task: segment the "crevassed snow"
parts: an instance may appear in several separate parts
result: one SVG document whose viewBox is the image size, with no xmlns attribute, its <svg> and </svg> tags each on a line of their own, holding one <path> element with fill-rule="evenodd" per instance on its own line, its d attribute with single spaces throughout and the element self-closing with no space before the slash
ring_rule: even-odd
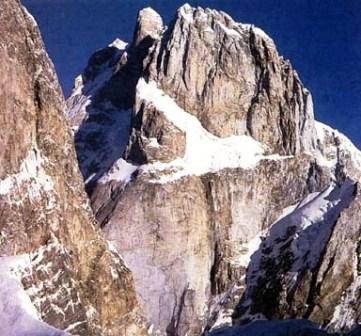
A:
<svg viewBox="0 0 361 336">
<path fill-rule="evenodd" d="M 52 179 L 46 172 L 43 166 L 44 166 L 45 160 L 38 149 L 32 148 L 28 153 L 28 154 L 21 164 L 18 173 L 10 175 L 0 181 L 0 195 L 6 195 L 19 189 L 23 183 L 29 183 L 26 194 L 32 198 L 36 198 L 40 196 L 42 192 L 46 192 L 50 195 L 50 192 L 54 190 L 54 184 Z M 49 209 L 56 203 L 50 196 L 49 198 Z"/>
<path fill-rule="evenodd" d="M 64 336 L 69 334 L 54 328 L 39 320 L 39 316 L 37 311 L 21 284 L 21 272 L 30 266 L 31 261 L 29 255 L 20 255 L 22 256 L 0 257 L 0 335 L 13 336 Z"/>
<path fill-rule="evenodd" d="M 188 113 L 178 106 L 174 100 L 157 87 L 156 83 L 152 81 L 148 83 L 142 78 L 138 81 L 137 90 L 138 97 L 148 103 L 154 106 L 165 115 L 167 119 L 186 134 L 186 148 L 184 158 L 179 158 L 169 163 L 157 162 L 140 167 L 142 172 L 155 173 L 163 172 L 157 182 L 164 183 L 173 181 L 188 175 L 201 175 L 210 172 L 218 171 L 225 168 L 241 168 L 248 169 L 256 166 L 260 160 L 267 159 L 271 160 L 289 158 L 276 155 L 264 156 L 265 147 L 251 137 L 246 135 L 232 136 L 225 138 L 221 138 L 217 137 L 205 130 L 199 121 L 196 117 Z M 171 173 L 163 173 L 166 171 L 171 171 Z"/>
</svg>

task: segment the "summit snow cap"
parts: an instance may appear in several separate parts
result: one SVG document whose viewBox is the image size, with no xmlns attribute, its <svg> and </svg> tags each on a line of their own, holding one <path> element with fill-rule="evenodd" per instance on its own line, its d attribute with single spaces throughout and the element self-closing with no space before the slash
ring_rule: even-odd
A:
<svg viewBox="0 0 361 336">
<path fill-rule="evenodd" d="M 148 37 L 152 39 L 157 39 L 160 35 L 160 34 L 163 29 L 163 21 L 160 15 L 156 11 L 149 7 L 148 7 L 139 11 L 138 15 L 137 24 L 135 31 L 134 40 L 134 45 L 137 46 L 146 38 Z"/>
</svg>

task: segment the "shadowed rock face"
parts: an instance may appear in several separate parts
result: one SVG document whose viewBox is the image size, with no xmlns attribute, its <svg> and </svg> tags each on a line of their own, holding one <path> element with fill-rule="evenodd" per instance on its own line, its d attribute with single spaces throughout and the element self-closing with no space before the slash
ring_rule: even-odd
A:
<svg viewBox="0 0 361 336">
<path fill-rule="evenodd" d="M 59 329 L 78 335 L 141 335 L 145 332 L 138 310 L 131 274 L 115 251 L 110 251 L 106 242 L 97 231 L 76 163 L 76 158 L 68 126 L 63 115 L 65 104 L 53 67 L 46 53 L 35 22 L 17 0 L 1 1 L 0 22 L 0 122 L 2 126 L 0 152 L 0 263 L 2 267 L 1 278 L 3 284 L 8 270 L 13 275 L 14 288 L 19 287 L 25 297 L 30 297 L 29 304 L 39 319 Z M 8 316 L 11 306 L 1 306 L 0 323 L 4 335 L 14 331 L 23 332 L 21 323 L 16 316 Z M 1 295 L 14 296 L 14 301 L 17 293 L 6 293 L 6 288 L 2 286 Z M 26 329 L 28 333 L 40 331 Z"/>
<path fill-rule="evenodd" d="M 319 326 L 307 320 L 298 319 L 296 320 L 270 321 L 256 321 L 253 323 L 246 326 L 237 326 L 230 328 L 222 328 L 210 334 L 213 336 L 261 336 L 265 335 L 274 336 L 290 336 L 288 335 L 297 336 L 338 336 L 338 333 L 330 333 L 324 330 L 321 330 Z M 342 334 L 346 336 L 355 336 L 360 334 L 360 328 L 356 327 L 351 332 Z"/>
<path fill-rule="evenodd" d="M 357 220 L 357 203 L 357 182 L 360 176 L 361 154 L 342 134 L 314 121 L 312 99 L 288 61 L 279 56 L 273 41 L 256 27 L 236 23 L 225 13 L 183 5 L 168 28 L 163 26 L 159 15 L 149 8 L 140 12 L 133 40 L 129 47 L 109 63 L 103 62 L 103 71 L 93 79 L 88 80 L 85 72 L 82 77 L 83 85 L 77 88 L 68 102 L 68 116 L 73 126 L 80 165 L 89 187 L 92 208 L 106 236 L 124 258 L 133 273 L 139 301 L 155 335 L 199 335 L 222 325 L 237 323 L 245 322 L 265 316 L 271 318 L 307 317 L 326 326 L 341 308 L 348 310 L 350 325 L 338 318 L 337 329 L 352 327 L 359 319 L 358 309 L 349 309 L 358 284 L 354 266 L 342 257 L 336 269 L 329 246 L 338 246 L 338 253 L 342 255 L 340 224 L 349 226 L 352 221 L 343 219 L 349 216 Z M 114 139 L 110 141 L 104 119 L 92 119 L 95 110 L 115 118 L 116 112 L 100 107 L 114 101 L 120 106 L 133 107 L 128 115 L 129 129 L 114 128 Z M 346 273 L 333 295 L 327 296 L 332 283 L 327 274 L 338 274 L 340 267 Z M 97 133 L 97 141 L 107 140 L 95 147 L 82 133 L 82 128 L 90 124 Z M 348 237 L 353 250 L 358 246 L 358 233 L 349 227 Z M 86 87 L 100 81 L 102 72 L 109 75 L 93 92 L 87 91 Z M 126 133 L 128 140 L 117 147 L 113 147 Z M 110 164 L 102 165 L 116 149 L 119 154 L 111 157 Z M 349 292 L 349 300 L 342 297 L 345 287 Z M 331 309 L 323 308 L 332 298 Z M 315 213 L 308 214 L 308 202 Z M 273 274 L 264 279 L 263 274 Z M 96 162 L 99 155 L 105 156 Z"/>
</svg>

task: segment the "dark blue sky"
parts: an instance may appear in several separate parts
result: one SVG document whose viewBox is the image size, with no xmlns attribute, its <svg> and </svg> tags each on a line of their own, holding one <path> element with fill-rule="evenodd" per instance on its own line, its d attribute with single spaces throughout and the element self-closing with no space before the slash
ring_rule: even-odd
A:
<svg viewBox="0 0 361 336">
<path fill-rule="evenodd" d="M 281 54 L 290 59 L 305 85 L 313 94 L 316 118 L 346 133 L 361 148 L 361 0 L 205 0 L 193 1 L 189 0 L 189 4 L 220 9 L 228 13 L 240 22 L 255 24 L 267 32 L 275 41 Z M 70 93 L 74 77 L 81 72 L 93 51 L 106 45 L 117 37 L 129 41 L 133 33 L 137 11 L 143 7 L 150 6 L 157 10 L 168 23 L 177 9 L 185 1 L 173 0 L 155 0 L 151 1 L 133 0 L 22 0 L 38 22 L 47 48 L 55 65 L 66 96 Z"/>
</svg>

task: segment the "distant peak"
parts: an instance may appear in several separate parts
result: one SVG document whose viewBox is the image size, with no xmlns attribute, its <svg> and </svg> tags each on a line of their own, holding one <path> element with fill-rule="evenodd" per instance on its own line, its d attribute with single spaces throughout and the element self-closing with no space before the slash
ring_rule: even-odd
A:
<svg viewBox="0 0 361 336">
<path fill-rule="evenodd" d="M 114 47 L 120 50 L 125 50 L 128 44 L 129 43 L 127 43 L 122 40 L 118 38 L 116 38 L 113 42 L 108 45 L 110 47 Z"/>
<path fill-rule="evenodd" d="M 179 9 L 180 10 L 186 10 L 188 11 L 193 9 L 191 5 L 188 3 L 186 3 L 182 5 Z"/>
<path fill-rule="evenodd" d="M 160 16 L 154 9 L 150 7 L 148 7 L 141 9 L 139 12 L 138 17 L 143 16 L 147 16 L 160 17 Z"/>
<path fill-rule="evenodd" d="M 183 14 L 188 14 L 193 13 L 194 9 L 194 8 L 187 3 L 185 3 L 185 4 L 180 7 L 179 6 L 178 13 Z"/>
<path fill-rule="evenodd" d="M 139 11 L 138 15 L 136 31 L 135 32 L 135 45 L 138 45 L 147 37 L 154 39 L 158 38 L 160 34 L 163 29 L 163 21 L 161 17 L 154 9 L 148 7 Z"/>
</svg>

